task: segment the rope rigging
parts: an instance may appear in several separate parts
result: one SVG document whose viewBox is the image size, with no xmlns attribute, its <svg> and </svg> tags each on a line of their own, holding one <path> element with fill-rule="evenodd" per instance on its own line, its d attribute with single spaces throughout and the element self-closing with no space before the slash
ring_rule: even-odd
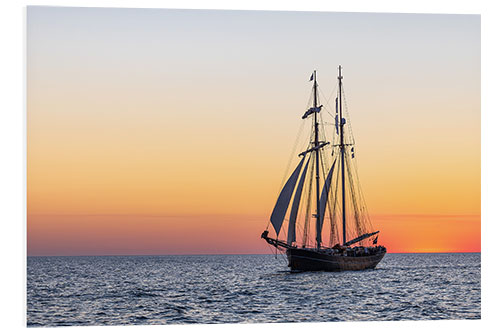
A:
<svg viewBox="0 0 500 333">
<path fill-rule="evenodd" d="M 327 99 L 317 84 L 317 90 L 325 101 L 325 109 L 330 116 L 335 119 L 330 110 L 337 112 L 336 107 L 332 108 L 330 102 L 335 91 L 339 99 L 342 107 L 342 117 L 345 121 L 343 146 L 353 148 L 340 150 L 340 134 L 335 132 L 335 128 L 331 128 L 332 132 L 327 131 L 322 113 L 318 111 L 315 115 L 318 123 L 318 142 L 331 142 L 331 158 L 325 153 L 328 149 L 320 149 L 312 150 L 315 146 L 315 121 L 310 121 L 310 135 L 304 137 L 306 141 L 300 146 L 306 146 L 306 150 L 311 150 L 311 154 L 318 154 L 318 159 L 312 157 L 305 173 L 305 180 L 302 184 L 307 187 L 302 195 L 295 224 L 295 235 L 302 233 L 302 246 L 314 246 L 315 237 L 310 238 L 311 217 L 316 216 L 312 213 L 319 214 L 319 207 L 314 211 L 316 204 L 313 204 L 313 199 L 322 193 L 330 166 L 335 159 L 340 160 L 341 155 L 344 154 L 344 165 L 345 171 L 344 178 L 347 184 L 345 191 L 347 204 L 345 208 L 346 226 L 346 234 L 351 239 L 366 233 L 373 231 L 371 221 L 368 214 L 364 197 L 359 179 L 357 163 L 354 157 L 354 146 L 355 142 L 346 100 L 345 89 L 339 89 L 338 84 Z M 336 163 L 332 176 L 331 183 L 335 182 L 334 186 L 329 186 L 329 194 L 326 201 L 326 205 L 322 223 L 328 214 L 329 222 L 329 246 L 340 243 L 341 237 L 341 229 L 337 221 L 342 219 L 341 208 L 339 203 L 341 174 L 340 163 Z M 296 156 L 297 148 L 302 138 L 306 121 L 302 121 L 295 139 L 285 173 L 282 179 L 280 188 L 283 188 L 289 174 L 292 162 Z M 322 186 L 314 189 L 315 171 L 318 167 L 318 175 Z M 312 91 L 307 102 L 309 107 L 314 97 Z M 320 105 L 318 96 L 316 96 L 316 105 Z M 342 124 L 341 118 L 336 126 Z M 282 233 L 287 236 L 287 229 Z M 297 235 L 294 243 L 298 243 Z M 289 224 L 289 219 L 283 219 Z M 295 195 L 298 190 L 294 189 Z"/>
<path fill-rule="evenodd" d="M 310 271 L 325 270 L 330 271 L 361 270 L 375 267 L 385 255 L 387 249 L 382 245 L 371 246 L 370 239 L 376 245 L 379 231 L 373 231 L 359 179 L 357 162 L 354 151 L 355 142 L 342 81 L 342 67 L 338 66 L 338 83 L 336 91 L 335 105 L 332 109 L 330 103 L 334 92 L 327 99 L 318 87 L 315 70 L 308 81 L 314 81 L 307 108 L 301 118 L 310 124 L 310 134 L 302 135 L 305 126 L 305 121 L 301 123 L 284 176 L 281 183 L 282 189 L 279 194 L 270 219 L 276 233 L 276 238 L 269 237 L 269 231 L 265 230 L 260 236 L 270 245 L 276 248 L 276 258 L 279 251 L 283 259 L 285 254 L 291 271 Z M 302 144 L 307 148 L 299 153 L 300 162 L 289 176 L 292 161 L 303 136 L 307 141 Z M 318 102 L 320 94 L 325 103 L 325 112 L 321 112 L 324 106 Z M 323 118 L 330 120 L 329 115 L 334 119 L 334 123 L 326 123 Z M 329 232 L 329 243 L 322 237 Z M 284 224 L 288 226 L 278 239 Z M 302 233 L 302 244 L 297 240 Z M 325 220 L 329 218 L 329 227 Z M 285 235 L 286 241 L 281 239 Z"/>
</svg>

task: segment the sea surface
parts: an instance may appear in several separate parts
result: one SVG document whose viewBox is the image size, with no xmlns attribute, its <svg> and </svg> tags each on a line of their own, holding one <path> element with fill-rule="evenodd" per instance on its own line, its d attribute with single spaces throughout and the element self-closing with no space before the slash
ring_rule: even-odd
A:
<svg viewBox="0 0 500 333">
<path fill-rule="evenodd" d="M 180 324 L 197 323 L 247 323 L 394 320 L 481 319 L 480 277 L 481 253 L 448 254 L 387 254 L 375 270 L 351 272 L 315 272 L 291 273 L 283 256 L 263 255 L 124 256 L 54 257 L 27 257 L 27 326 Z"/>
</svg>

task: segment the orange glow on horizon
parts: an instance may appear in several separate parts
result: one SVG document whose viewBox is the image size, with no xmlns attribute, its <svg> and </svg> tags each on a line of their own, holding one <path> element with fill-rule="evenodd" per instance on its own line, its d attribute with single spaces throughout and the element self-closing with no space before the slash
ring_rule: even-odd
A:
<svg viewBox="0 0 500 333">
<path fill-rule="evenodd" d="M 272 252 L 260 236 L 267 222 L 267 217 L 258 216 L 218 215 L 192 216 L 107 215 L 106 215 L 30 215 L 28 233 L 28 255 L 90 255 L 151 254 L 163 255 L 174 254 L 265 254 Z M 374 223 L 380 231 L 379 244 L 387 247 L 389 253 L 438 252 L 480 252 L 480 216 L 400 215 L 372 216 Z"/>
<path fill-rule="evenodd" d="M 379 242 L 387 247 L 389 252 L 400 252 L 404 253 L 421 252 L 481 252 L 480 232 L 481 220 L 480 215 L 456 215 L 417 214 L 413 215 L 376 215 L 372 216 L 373 223 L 380 232 Z"/>
</svg>

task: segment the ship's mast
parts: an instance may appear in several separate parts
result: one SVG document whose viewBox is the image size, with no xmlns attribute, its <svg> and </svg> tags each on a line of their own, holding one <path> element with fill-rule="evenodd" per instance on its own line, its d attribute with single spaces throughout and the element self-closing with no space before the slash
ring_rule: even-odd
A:
<svg viewBox="0 0 500 333">
<path fill-rule="evenodd" d="M 318 120 L 317 118 L 318 112 L 314 112 L 315 136 L 314 140 L 316 165 L 315 171 L 316 175 L 316 223 L 317 229 L 316 227 L 317 232 L 320 232 L 320 190 L 319 161 L 319 156 L 320 152 L 319 148 L 318 127 Z M 318 107 L 317 94 L 317 89 L 316 70 L 314 70 L 314 103 L 313 107 L 316 109 Z M 320 235 L 316 235 L 317 247 L 319 249 L 321 244 Z"/>
<path fill-rule="evenodd" d="M 344 137 L 344 133 L 343 126 L 344 128 L 344 123 L 342 115 L 342 83 L 341 66 L 339 65 L 338 79 L 339 81 L 339 107 L 340 129 L 340 141 L 341 165 L 341 175 L 342 197 L 342 216 L 343 236 L 343 240 L 342 244 L 346 244 L 346 220 L 345 197 L 345 152 Z"/>
</svg>

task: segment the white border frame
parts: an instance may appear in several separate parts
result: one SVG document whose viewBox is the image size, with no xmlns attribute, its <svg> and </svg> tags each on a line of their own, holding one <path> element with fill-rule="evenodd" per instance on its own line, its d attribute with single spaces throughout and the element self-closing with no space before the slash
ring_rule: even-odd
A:
<svg viewBox="0 0 500 333">
<path fill-rule="evenodd" d="M 421 0 L 417 2 L 390 0 L 353 0 L 338 2 L 316 0 L 310 1 L 245 0 L 240 2 L 216 0 L 204 1 L 186 0 L 182 1 L 166 0 L 72 0 L 22 1 L 6 0 L 0 6 L 0 27 L 2 49 L 0 65 L 0 113 L 0 211 L 3 233 L 1 242 L 2 272 L 1 326 L 9 331 L 26 329 L 26 147 L 25 61 L 26 57 L 25 32 L 26 16 L 25 5 L 38 5 L 96 7 L 231 9 L 312 11 L 428 13 L 481 14 L 481 45 L 482 125 L 481 129 L 482 183 L 482 305 L 482 319 L 474 321 L 414 321 L 392 322 L 354 322 L 305 324 L 256 324 L 138 326 L 43 328 L 44 332 L 55 330 L 59 332 L 74 330 L 118 332 L 127 331 L 158 331 L 167 329 L 171 332 L 191 332 L 204 331 L 223 332 L 263 330 L 268 331 L 285 330 L 291 332 L 310 330 L 357 330 L 373 332 L 399 332 L 403 330 L 411 332 L 451 330 L 461 332 L 491 328 L 495 323 L 498 295 L 498 254 L 495 248 L 500 222 L 498 211 L 499 170 L 498 143 L 499 104 L 498 99 L 499 55 L 498 36 L 500 18 L 493 1 L 482 0 L 468 1 Z"/>
</svg>

